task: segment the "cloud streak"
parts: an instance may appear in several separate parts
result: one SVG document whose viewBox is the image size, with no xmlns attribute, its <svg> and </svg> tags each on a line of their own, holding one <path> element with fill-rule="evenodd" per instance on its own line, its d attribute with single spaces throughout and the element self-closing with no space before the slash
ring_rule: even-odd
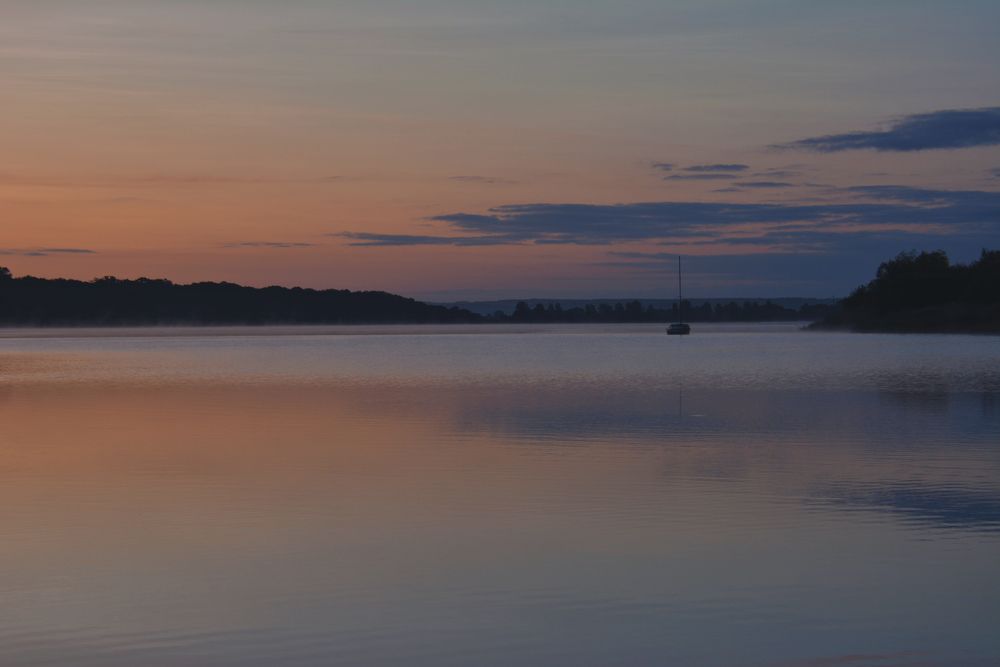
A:
<svg viewBox="0 0 1000 667">
<path fill-rule="evenodd" d="M 701 181 L 724 180 L 736 177 L 750 169 L 749 165 L 737 163 L 718 163 L 690 165 L 682 168 L 673 163 L 661 162 L 652 162 L 651 167 L 656 170 L 667 174 L 663 180 L 688 181 Z"/>
<path fill-rule="evenodd" d="M 721 172 L 728 173 L 735 173 L 747 171 L 750 168 L 749 165 L 732 163 L 726 164 L 703 164 L 686 167 L 684 170 L 689 172 L 706 173 L 717 173 Z"/>
<path fill-rule="evenodd" d="M 78 248 L 52 247 L 46 247 L 42 248 L 18 249 L 9 249 L 0 248 L 0 256 L 42 257 L 52 255 L 88 255 L 97 254 L 94 250 Z"/>
<path fill-rule="evenodd" d="M 11 185 L 44 188 L 107 188 L 130 187 L 136 188 L 159 187 L 241 186 L 246 185 L 316 185 L 333 184 L 349 180 L 346 176 L 333 175 L 316 177 L 288 178 L 273 176 L 246 176 L 219 174 L 156 173 L 136 176 L 87 176 L 78 178 L 66 177 L 57 178 L 14 173 L 0 173 L 0 185 Z"/>
<path fill-rule="evenodd" d="M 454 182 L 470 184 L 497 185 L 514 185 L 519 182 L 503 178 L 478 175 L 457 175 L 449 177 L 449 180 Z"/>
<path fill-rule="evenodd" d="M 974 109 L 957 109 L 910 115 L 894 120 L 884 129 L 873 131 L 861 131 L 812 137 L 772 146 L 772 148 L 828 153 L 852 150 L 873 150 L 883 152 L 909 152 L 940 149 L 957 149 L 996 145 L 1000 144 L 1000 106 Z"/>
<path fill-rule="evenodd" d="M 426 235 L 388 234 L 357 232 L 343 232 L 329 235 L 349 240 L 347 245 L 360 247 L 369 246 L 490 246 L 516 244 L 517 242 L 499 236 L 457 237 Z"/>
<path fill-rule="evenodd" d="M 314 247 L 318 244 L 313 243 L 299 242 L 237 242 L 226 244 L 223 247 L 232 249 L 243 248 L 288 249 Z"/>
<path fill-rule="evenodd" d="M 760 181 L 746 181 L 734 182 L 734 185 L 739 187 L 746 188 L 766 189 L 795 187 L 792 183 L 779 181 L 770 181 L 762 180 Z"/>
<path fill-rule="evenodd" d="M 859 186 L 838 191 L 847 202 L 795 203 L 655 202 L 607 205 L 535 203 L 498 206 L 483 214 L 459 212 L 430 218 L 445 227 L 441 233 L 424 235 L 382 234 L 348 231 L 336 235 L 358 246 L 479 246 L 536 244 L 611 245 L 634 242 L 699 244 L 724 243 L 767 245 L 785 244 L 791 247 L 816 249 L 850 235 L 918 235 L 925 238 L 979 234 L 984 243 L 1000 235 L 1000 192 L 920 189 L 901 186 Z"/>
<path fill-rule="evenodd" d="M 673 174 L 664 178 L 667 180 L 678 180 L 695 181 L 700 180 L 704 181 L 717 180 L 728 180 L 733 178 L 733 174 L 727 173 L 686 173 L 684 174 Z"/>
</svg>

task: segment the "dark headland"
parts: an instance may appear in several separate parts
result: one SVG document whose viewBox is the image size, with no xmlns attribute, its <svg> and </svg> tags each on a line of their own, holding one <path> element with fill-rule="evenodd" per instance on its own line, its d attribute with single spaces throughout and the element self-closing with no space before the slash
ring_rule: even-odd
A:
<svg viewBox="0 0 1000 667">
<path fill-rule="evenodd" d="M 983 250 L 979 259 L 968 264 L 952 264 L 944 251 L 903 253 L 879 266 L 874 280 L 858 288 L 825 317 L 810 326 L 819 329 L 844 329 L 861 332 L 966 333 L 1000 333 L 1000 251 Z"/>
</svg>

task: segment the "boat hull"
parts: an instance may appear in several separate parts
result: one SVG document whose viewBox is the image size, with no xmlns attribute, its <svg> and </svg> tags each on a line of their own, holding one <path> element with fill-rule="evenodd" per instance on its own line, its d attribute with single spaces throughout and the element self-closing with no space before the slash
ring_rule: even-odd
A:
<svg viewBox="0 0 1000 667">
<path fill-rule="evenodd" d="M 666 331 L 668 335 L 689 335 L 691 331 L 690 325 L 683 323 L 674 323 L 670 324 Z"/>
</svg>

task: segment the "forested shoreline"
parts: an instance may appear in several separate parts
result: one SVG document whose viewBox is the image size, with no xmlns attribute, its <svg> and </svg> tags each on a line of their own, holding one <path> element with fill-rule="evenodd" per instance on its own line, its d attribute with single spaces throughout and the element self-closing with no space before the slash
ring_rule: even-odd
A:
<svg viewBox="0 0 1000 667">
<path fill-rule="evenodd" d="M 1000 251 L 984 249 L 978 259 L 968 264 L 952 264 L 944 251 L 902 253 L 895 258 L 880 265 L 873 280 L 857 289 L 826 316 L 811 326 L 818 329 L 845 329 L 864 332 L 945 332 L 1000 333 Z"/>
<path fill-rule="evenodd" d="M 164 279 L 106 277 L 88 281 L 13 276 L 9 270 L 0 266 L 0 326 L 247 325 L 280 324 L 479 323 L 619 323 L 812 321 L 811 328 L 898 332 L 969 332 L 1000 333 L 1000 251 L 983 250 L 979 259 L 968 264 L 951 264 L 944 251 L 903 253 L 879 266 L 875 278 L 833 306 L 825 303 L 803 303 L 794 308 L 767 300 L 691 301 L 659 307 L 636 300 L 565 306 L 558 302 L 528 304 L 520 301 L 511 312 L 477 313 L 455 306 L 434 305 L 380 291 L 321 290 L 276 286 L 257 288 L 222 282 L 177 283 Z"/>
<path fill-rule="evenodd" d="M 27 277 L 14 278 L 7 269 L 0 267 L 0 325 L 35 326 L 217 325 L 399 323 L 468 323 L 481 321 L 480 317 L 466 310 L 426 304 L 412 299 L 384 292 L 273 287 L 257 288 L 228 283 L 205 282 L 182 285 L 167 280 L 142 278 L 129 280 L 107 277 L 89 281 Z"/>
<path fill-rule="evenodd" d="M 532 306 L 520 301 L 512 312 L 497 311 L 490 314 L 478 314 L 456 306 L 433 305 L 385 292 L 273 287 L 257 288 L 222 282 L 178 284 L 166 279 L 102 277 L 91 281 L 13 276 L 9 270 L 0 266 L 0 326 L 245 325 L 284 324 L 471 323 L 663 323 L 681 320 L 700 322 L 811 321 L 827 312 L 828 304 L 804 304 L 794 309 L 762 299 L 711 303 L 685 300 L 682 309 L 675 303 L 668 309 L 634 300 L 583 305 L 565 308 L 557 301 Z"/>
</svg>

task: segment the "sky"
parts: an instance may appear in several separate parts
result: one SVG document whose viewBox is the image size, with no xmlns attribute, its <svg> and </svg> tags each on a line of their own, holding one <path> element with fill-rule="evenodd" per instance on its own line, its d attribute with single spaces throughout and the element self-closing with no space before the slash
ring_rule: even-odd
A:
<svg viewBox="0 0 1000 667">
<path fill-rule="evenodd" d="M 982 248 L 1000 248 L 1000 3 L 989 0 L 402 0 L 0 0 L 0 262 L 16 274 L 89 279 L 103 275 L 384 290 L 430 300 L 513 298 L 673 297 L 677 255 L 684 255 L 686 293 L 692 297 L 841 296 L 872 277 L 878 264 L 904 250 L 945 249 L 956 262 L 974 259 Z"/>
</svg>

